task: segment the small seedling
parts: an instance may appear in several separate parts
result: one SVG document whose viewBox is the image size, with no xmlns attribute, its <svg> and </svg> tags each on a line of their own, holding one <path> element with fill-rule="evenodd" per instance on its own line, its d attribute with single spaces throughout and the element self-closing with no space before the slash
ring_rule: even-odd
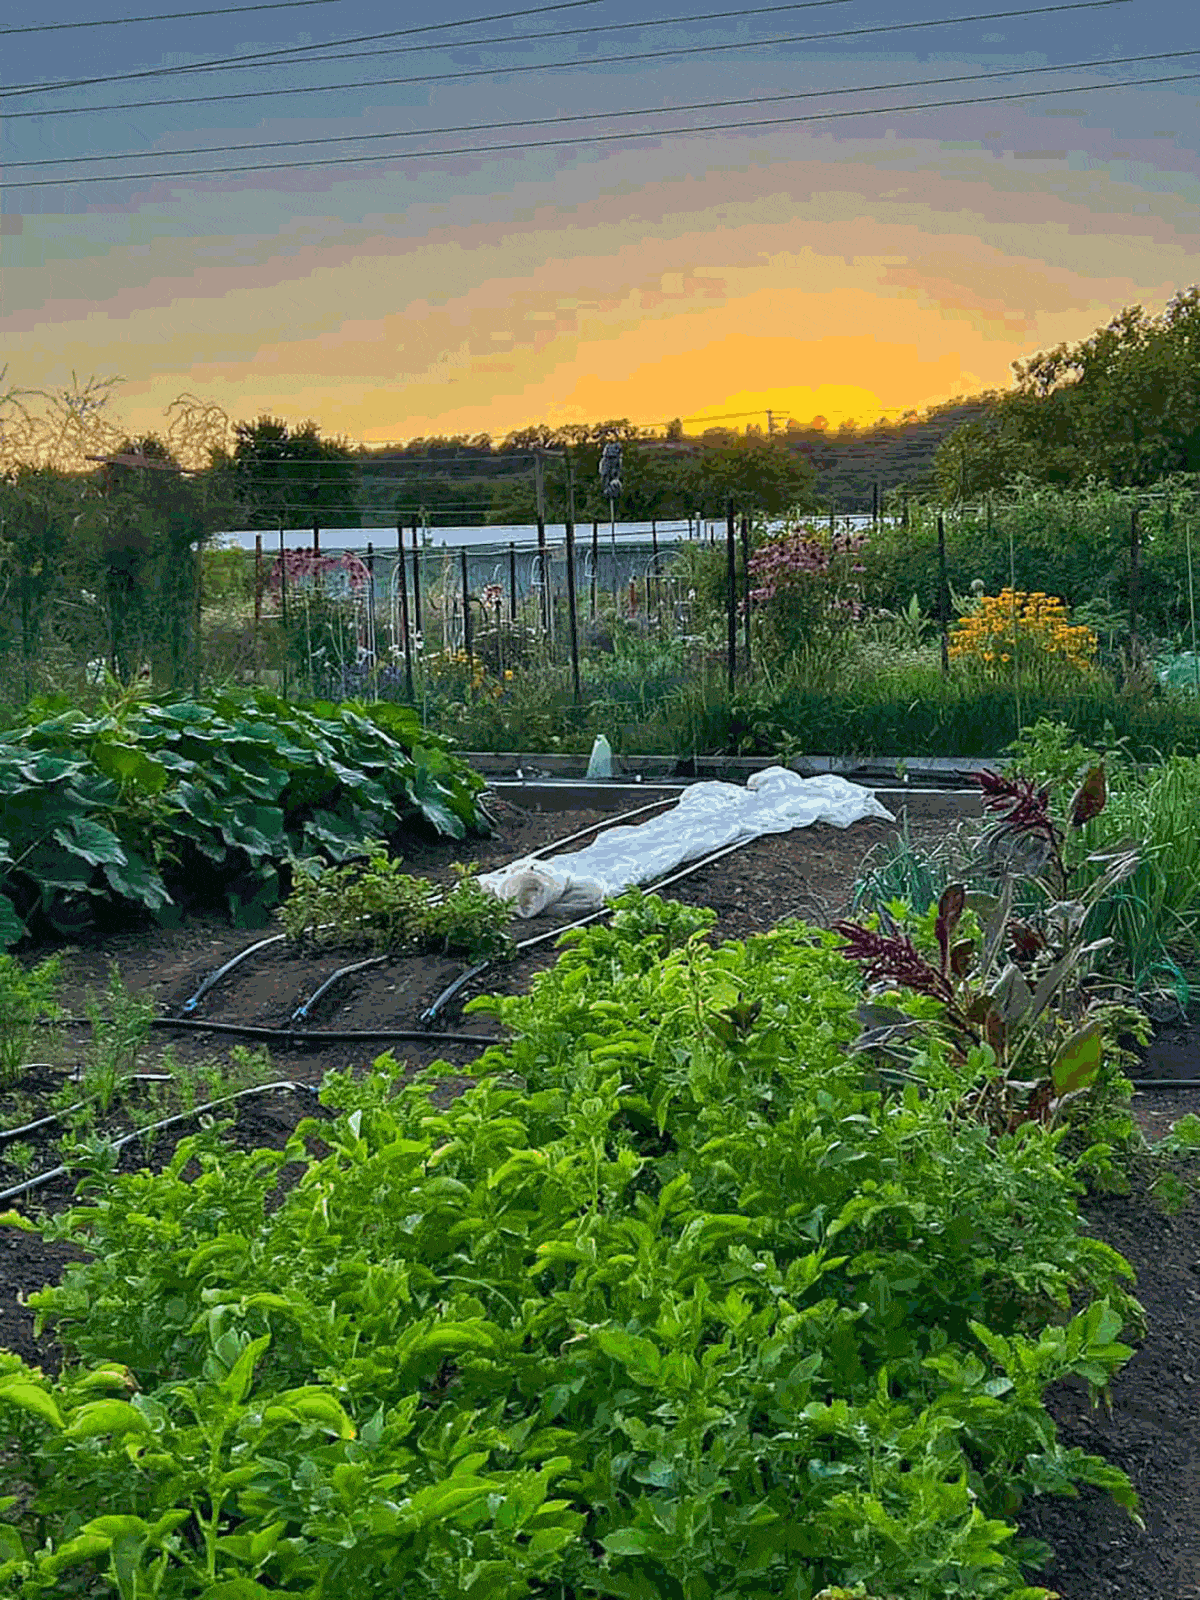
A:
<svg viewBox="0 0 1200 1600">
<path fill-rule="evenodd" d="M 55 1020 L 62 1014 L 56 1000 L 60 963 L 58 955 L 48 958 L 28 971 L 13 956 L 3 955 L 0 959 L 0 1089 L 10 1088 L 19 1080 L 27 1061 L 34 1028 L 39 1017 L 46 1014 Z"/>
<path fill-rule="evenodd" d="M 129 994 L 123 984 L 116 962 L 110 964 L 108 984 L 105 993 L 108 1015 L 104 1015 L 94 997 L 90 995 L 84 1006 L 93 1027 L 93 1037 L 83 1075 L 84 1094 L 97 1101 L 102 1112 L 106 1113 L 136 1071 L 140 1054 L 148 1039 L 154 1015 L 154 1001 Z"/>
<path fill-rule="evenodd" d="M 8 1144 L 3 1151 L 3 1159 L 22 1177 L 26 1176 L 32 1168 L 35 1158 L 35 1151 L 32 1145 L 24 1141 L 17 1141 Z"/>
</svg>

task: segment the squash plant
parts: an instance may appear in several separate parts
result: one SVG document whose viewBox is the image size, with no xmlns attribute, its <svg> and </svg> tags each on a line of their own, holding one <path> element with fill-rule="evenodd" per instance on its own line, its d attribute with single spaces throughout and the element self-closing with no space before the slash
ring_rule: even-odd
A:
<svg viewBox="0 0 1200 1600">
<path fill-rule="evenodd" d="M 296 707 L 263 692 L 227 693 L 155 703 L 134 686 L 107 699 L 93 716 L 76 709 L 33 708 L 31 718 L 0 736 L 0 940 L 11 946 L 23 936 L 31 916 L 68 929 L 92 901 L 129 902 L 169 922 L 180 889 L 188 880 L 206 882 L 222 891 L 234 920 L 259 925 L 281 896 L 281 869 L 314 852 L 337 862 L 360 850 L 364 839 L 415 818 L 456 839 L 488 827 L 478 807 L 483 784 L 439 737 L 425 733 L 412 709 L 387 704 Z"/>
</svg>

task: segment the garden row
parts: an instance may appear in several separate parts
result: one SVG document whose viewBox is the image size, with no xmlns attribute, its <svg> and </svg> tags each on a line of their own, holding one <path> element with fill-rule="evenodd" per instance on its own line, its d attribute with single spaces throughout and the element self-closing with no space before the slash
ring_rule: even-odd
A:
<svg viewBox="0 0 1200 1600">
<path fill-rule="evenodd" d="M 608 925 L 566 935 L 563 955 L 527 994 L 476 1001 L 507 1033 L 474 1064 L 475 1084 L 446 1108 L 434 1099 L 446 1062 L 407 1084 L 392 1057 L 323 1084 L 324 1118 L 303 1122 L 285 1150 L 231 1151 L 217 1126 L 182 1142 L 162 1170 L 118 1175 L 84 1150 L 76 1206 L 53 1220 L 3 1219 L 81 1252 L 60 1283 L 30 1299 L 67 1357 L 57 1377 L 0 1353 L 0 1436 L 9 1493 L 0 1506 L 0 1581 L 14 1597 L 95 1593 L 249 1600 L 270 1594 L 392 1596 L 399 1571 L 411 1596 L 779 1597 L 1036 1600 L 1044 1549 L 1016 1537 L 1021 1502 L 1090 1482 L 1137 1512 L 1128 1479 L 1093 1453 L 1061 1444 L 1043 1402 L 1047 1386 L 1069 1375 L 1103 1392 L 1141 1326 L 1123 1259 L 1083 1230 L 1074 1198 L 1083 1183 L 1113 1181 L 1134 1138 L 1120 1037 L 1147 1027 L 1093 970 L 1116 954 L 1096 925 L 1122 928 L 1113 904 L 1156 851 L 1147 828 L 1165 814 L 1119 766 L 1114 778 L 1062 729 L 1041 729 L 1025 752 L 1030 773 L 982 780 L 991 825 L 972 874 L 939 889 L 922 914 L 868 884 L 877 912 L 824 932 L 791 921 L 764 935 L 713 947 L 713 913 L 629 894 Z M 306 885 L 288 908 L 299 937 L 318 929 L 361 879 L 335 871 Z M 359 901 L 373 937 L 389 940 L 388 904 Z M 1064 812 L 1049 803 L 1065 778 L 1074 790 Z"/>
<path fill-rule="evenodd" d="M 230 1152 L 214 1130 L 183 1142 L 163 1172 L 109 1177 L 45 1231 L 85 1252 L 60 1285 L 33 1297 L 69 1357 L 57 1380 L 0 1355 L 0 1422 L 8 1465 L 0 1577 L 15 1597 L 88 1591 L 101 1576 L 115 1593 L 248 1600 L 266 1594 L 392 1596 L 398 1571 L 411 1595 L 813 1596 L 841 1585 L 863 1596 L 1036 1598 L 1027 1580 L 1044 1553 L 1014 1537 L 1021 1497 L 1096 1483 L 1136 1509 L 1125 1477 L 1094 1456 L 1061 1446 L 1041 1401 L 1046 1386 L 1069 1373 L 1102 1390 L 1130 1352 L 1117 1335 L 1139 1319 L 1121 1259 L 1081 1231 L 1072 1195 L 1077 1173 L 1102 1166 L 1120 1111 L 1120 1074 L 1110 1062 L 1091 1121 L 1071 1123 L 1065 1098 L 1098 1076 L 1061 1049 L 1038 1055 L 1061 1104 L 1032 1105 L 1001 1129 L 977 1110 L 998 1059 L 983 1042 L 961 1056 L 925 994 L 895 995 L 923 1039 L 900 1084 L 854 1046 L 861 1018 L 858 982 L 836 936 L 792 924 L 741 944 L 709 945 L 711 914 L 630 895 L 609 927 L 581 932 L 529 996 L 488 1001 L 512 1036 L 477 1062 L 478 1083 L 442 1112 L 384 1056 L 366 1079 L 329 1078 L 322 1097 L 336 1119 L 303 1123 L 286 1151 Z M 993 927 L 946 901 L 909 931 L 922 952 L 905 976 L 985 968 Z"/>
</svg>

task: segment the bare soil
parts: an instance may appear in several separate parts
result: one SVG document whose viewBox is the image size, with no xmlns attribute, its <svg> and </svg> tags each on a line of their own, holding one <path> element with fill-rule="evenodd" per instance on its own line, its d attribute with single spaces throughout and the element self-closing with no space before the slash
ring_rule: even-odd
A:
<svg viewBox="0 0 1200 1600">
<path fill-rule="evenodd" d="M 1085 1395 L 1065 1385 L 1048 1402 L 1065 1442 L 1095 1451 L 1125 1468 L 1143 1500 L 1144 1531 L 1102 1495 L 1085 1490 L 1077 1500 L 1044 1500 L 1026 1506 L 1021 1530 L 1055 1547 L 1054 1565 L 1029 1581 L 1046 1583 L 1066 1600 L 1176 1600 L 1200 1596 L 1200 1429 L 1196 1428 L 1200 1361 L 1200 1204 L 1168 1216 L 1149 1194 L 1147 1175 L 1136 1173 L 1129 1196 L 1089 1195 L 1082 1203 L 1088 1226 L 1133 1263 L 1149 1326 L 1147 1337 L 1113 1387 L 1111 1410 L 1092 1410 Z M 191 1014 L 195 1020 L 290 1030 L 290 1036 L 270 1041 L 272 1076 L 298 1086 L 236 1102 L 234 1138 L 243 1147 L 282 1146 L 301 1117 L 320 1113 L 313 1091 L 327 1070 L 363 1070 L 389 1043 L 305 1038 L 310 1033 L 407 1030 L 424 1036 L 392 1043 L 393 1054 L 411 1069 L 441 1061 L 447 1099 L 469 1084 L 469 1065 L 495 1029 L 489 1018 L 463 1017 L 464 1002 L 484 991 L 519 991 L 556 958 L 551 939 L 507 965 L 493 967 L 460 990 L 426 1029 L 420 1015 L 465 970 L 462 962 L 438 957 L 390 960 L 345 978 L 298 1024 L 292 1015 L 348 957 L 344 952 L 312 957 L 279 941 L 254 954 L 202 997 Z M 823 824 L 758 841 L 672 886 L 671 896 L 716 910 L 715 938 L 743 938 L 795 915 L 823 927 L 849 912 L 851 892 L 867 852 L 898 833 L 894 825 L 871 819 L 842 830 Z M 159 1018 L 178 1018 L 205 978 L 233 956 L 273 932 L 236 930 L 217 916 L 190 916 L 175 930 L 148 923 L 107 930 L 64 948 L 62 1003 L 69 1016 L 82 1018 L 87 997 L 100 995 L 114 961 L 128 992 L 153 996 Z M 471 860 L 485 870 L 613 818 L 601 812 L 527 812 L 497 800 L 498 837 L 460 845 L 413 835 L 401 847 L 408 870 L 447 879 L 454 861 Z M 36 1338 L 24 1295 L 59 1276 L 70 1252 L 17 1229 L 0 1228 L 0 1345 L 50 1369 L 59 1357 L 51 1336 Z M 1200 1019 L 1160 1026 L 1137 1071 L 1146 1079 L 1200 1079 Z M 160 1030 L 154 1033 L 141 1070 L 154 1071 L 168 1045 L 180 1067 L 199 1071 L 239 1041 L 215 1032 Z M 26 1075 L 17 1092 L 0 1093 L 0 1130 L 35 1118 L 60 1083 L 69 1059 Z M 1133 1108 L 1147 1136 L 1157 1138 L 1183 1113 L 1200 1110 L 1200 1089 L 1139 1092 Z M 962 819 L 962 805 L 949 797 L 914 795 L 907 801 L 911 839 L 930 846 Z M 164 1161 L 187 1123 L 123 1150 L 125 1170 Z M 59 1211 L 71 1202 L 70 1183 L 60 1179 L 12 1203 L 32 1215 Z M 33 1173 L 54 1166 L 56 1129 L 29 1136 Z M 113 1133 L 155 1118 L 136 1098 L 111 1120 Z M 22 1181 L 0 1142 L 0 1190 Z M 518 939 L 554 925 L 543 918 L 517 926 Z M 82 1057 L 87 1028 L 70 1031 Z"/>
</svg>

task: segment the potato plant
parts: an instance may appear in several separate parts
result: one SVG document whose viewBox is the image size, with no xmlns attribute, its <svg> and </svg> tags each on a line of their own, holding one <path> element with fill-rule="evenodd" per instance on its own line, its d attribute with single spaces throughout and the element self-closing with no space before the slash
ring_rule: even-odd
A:
<svg viewBox="0 0 1200 1600">
<path fill-rule="evenodd" d="M 1136 1498 L 1122 1472 L 1059 1441 L 1041 1399 L 1048 1384 L 1072 1374 L 1100 1393 L 1130 1352 L 1117 1335 L 1136 1314 L 1126 1262 L 1080 1227 L 1073 1174 L 1056 1137 L 1034 1123 L 1011 1136 L 955 1114 L 971 1073 L 932 1039 L 917 1084 L 881 1093 L 849 1051 L 860 985 L 832 935 L 792 923 L 742 943 L 710 944 L 712 914 L 634 894 L 622 898 L 610 926 L 578 931 L 529 994 L 476 1001 L 511 1032 L 476 1063 L 477 1083 L 442 1110 L 433 1101 L 439 1067 L 410 1083 L 388 1055 L 364 1079 L 331 1074 L 322 1095 L 334 1119 L 302 1123 L 286 1151 L 231 1152 L 212 1129 L 182 1143 L 165 1171 L 112 1177 L 45 1230 L 84 1252 L 60 1283 L 31 1298 L 68 1358 L 57 1378 L 0 1355 L 0 1441 L 9 1493 L 0 1512 L 0 1585 L 17 1600 L 74 1593 L 250 1600 L 260 1597 L 625 1597 L 629 1600 L 809 1600 L 843 1594 L 923 1600 L 1040 1600 L 1030 1574 L 1046 1552 L 1017 1540 L 1013 1520 L 1023 1497 L 1099 1484 L 1136 1515 Z M 286 1164 L 300 1164 L 300 1181 L 278 1188 Z"/>
</svg>

